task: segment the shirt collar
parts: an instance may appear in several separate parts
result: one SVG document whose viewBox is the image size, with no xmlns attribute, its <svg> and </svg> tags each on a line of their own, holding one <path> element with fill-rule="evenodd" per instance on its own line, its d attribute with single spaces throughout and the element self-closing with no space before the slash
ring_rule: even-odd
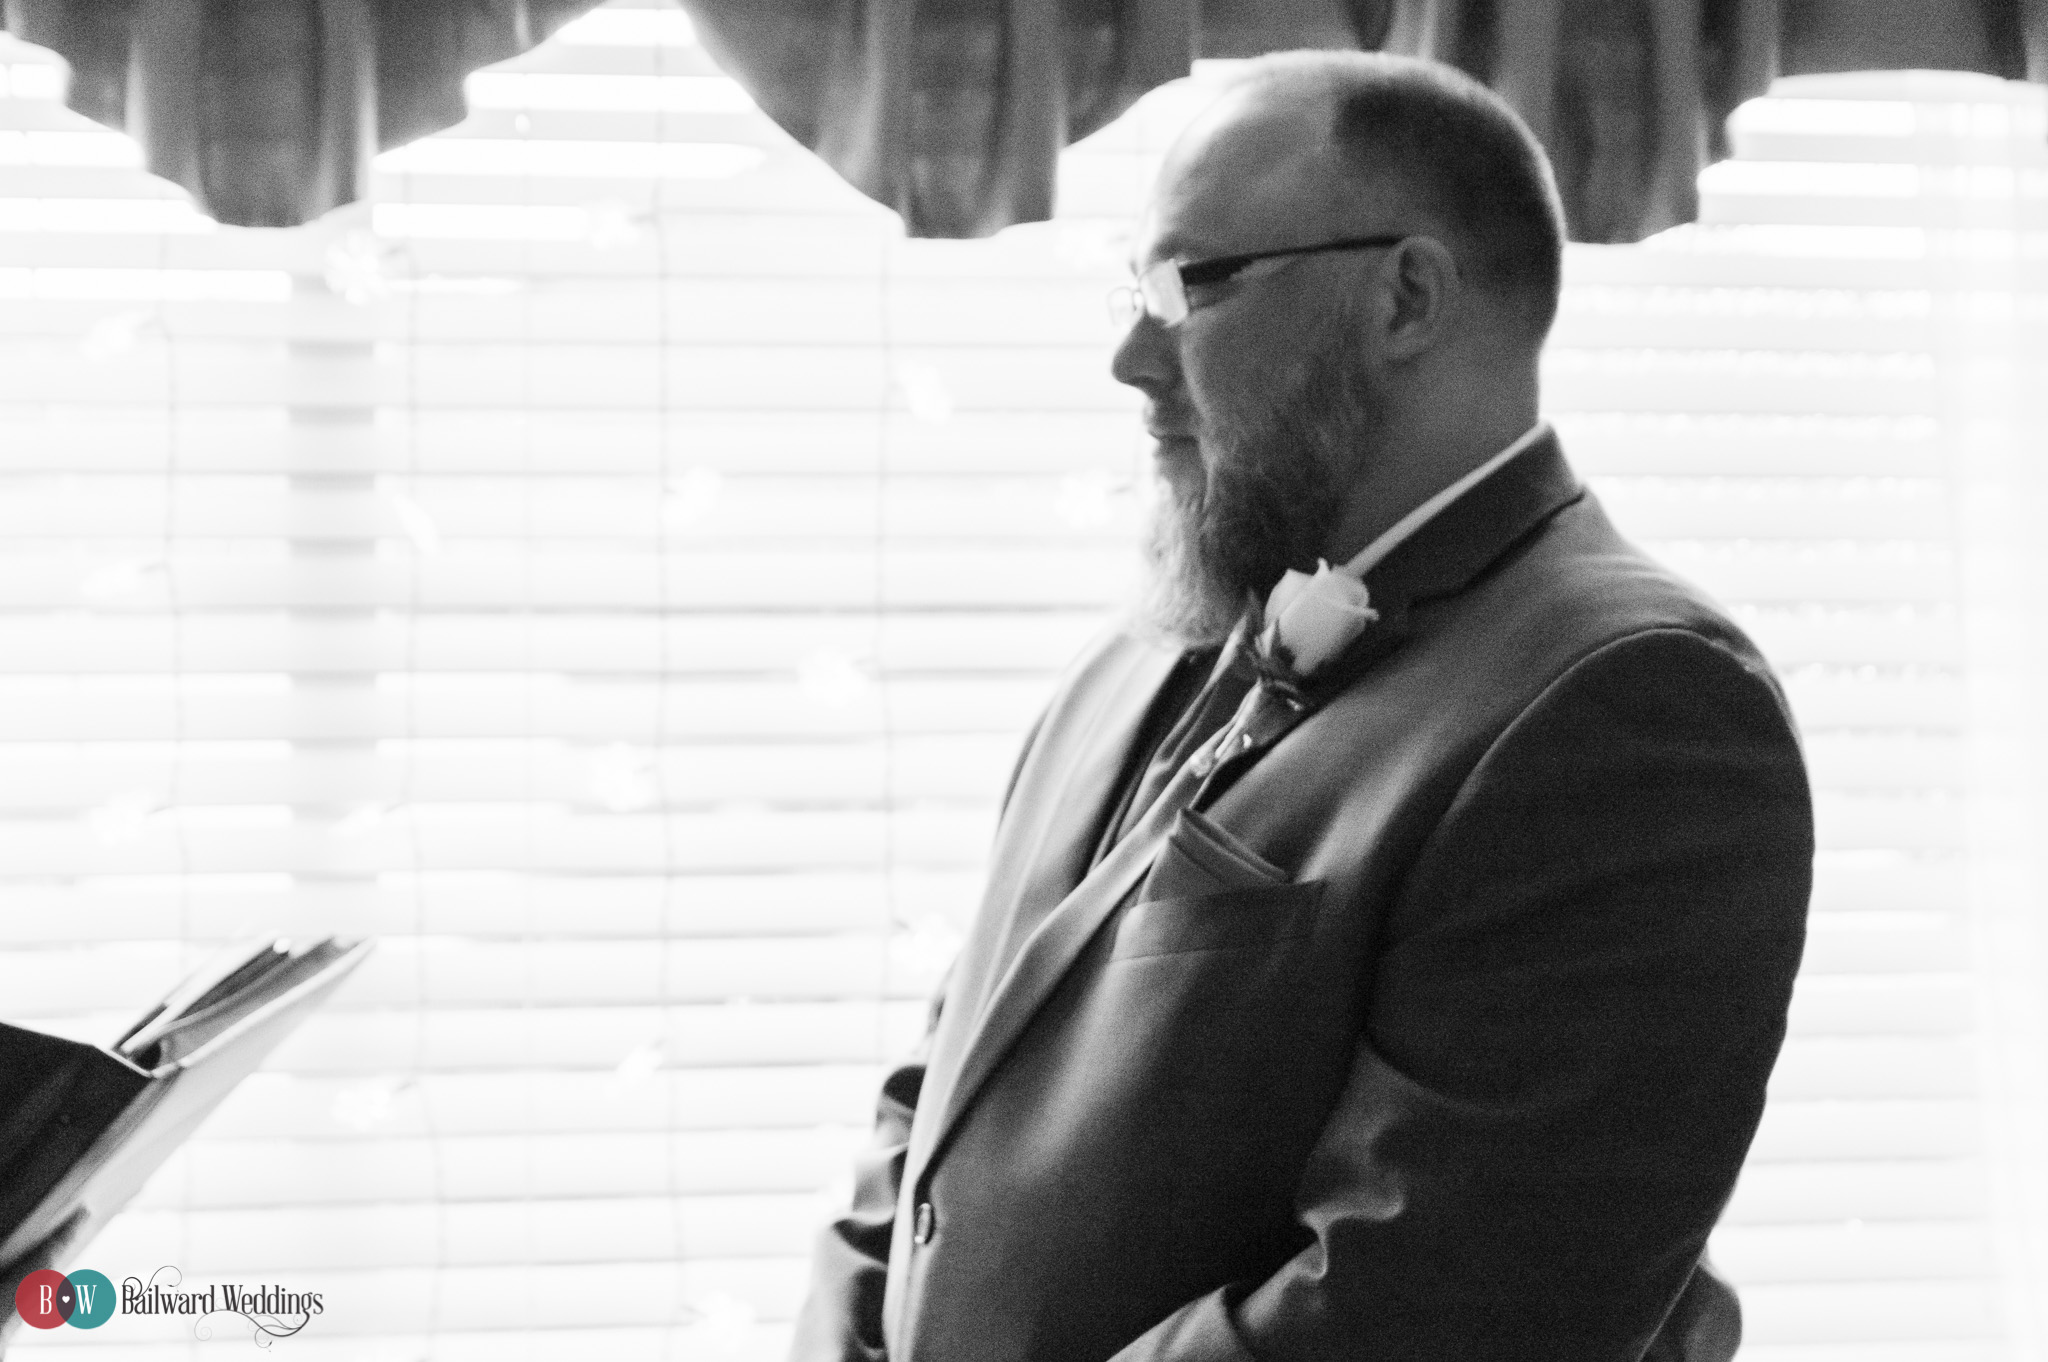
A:
<svg viewBox="0 0 2048 1362">
<path fill-rule="evenodd" d="M 1345 563 L 1343 570 L 1355 577 L 1361 578 L 1396 548 L 1457 499 L 1549 432 L 1548 420 L 1539 419 L 1531 428 L 1503 449 L 1417 506 Z"/>
</svg>

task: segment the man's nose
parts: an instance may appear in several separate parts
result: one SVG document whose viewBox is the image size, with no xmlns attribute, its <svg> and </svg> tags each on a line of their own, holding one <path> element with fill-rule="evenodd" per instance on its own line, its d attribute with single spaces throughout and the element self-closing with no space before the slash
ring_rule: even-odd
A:
<svg viewBox="0 0 2048 1362">
<path fill-rule="evenodd" d="M 1150 315 L 1141 314 L 1135 320 L 1113 354 L 1111 365 L 1112 376 L 1120 382 L 1137 388 L 1149 397 L 1156 399 L 1173 390 L 1178 384 L 1180 370 L 1178 348 L 1167 328 Z"/>
</svg>

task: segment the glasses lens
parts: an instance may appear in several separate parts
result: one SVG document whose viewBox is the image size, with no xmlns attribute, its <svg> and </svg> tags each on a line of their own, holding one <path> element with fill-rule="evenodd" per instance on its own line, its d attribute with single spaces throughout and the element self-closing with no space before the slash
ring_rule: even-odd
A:
<svg viewBox="0 0 2048 1362">
<path fill-rule="evenodd" d="M 1170 259 L 1155 264 L 1140 274 L 1137 286 L 1147 312 L 1164 326 L 1173 326 L 1185 319 L 1189 311 L 1178 264 Z"/>
<path fill-rule="evenodd" d="M 1144 304 L 1136 287 L 1125 286 L 1112 289 L 1107 297 L 1109 315 L 1116 326 L 1126 328 L 1133 326 L 1144 311 Z"/>
</svg>

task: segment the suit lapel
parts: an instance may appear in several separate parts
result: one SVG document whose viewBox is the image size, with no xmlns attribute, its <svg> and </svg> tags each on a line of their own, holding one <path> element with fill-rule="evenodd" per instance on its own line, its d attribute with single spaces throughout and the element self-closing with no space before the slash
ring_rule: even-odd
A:
<svg viewBox="0 0 2048 1362">
<path fill-rule="evenodd" d="M 941 1108 L 958 1067 L 949 1060 L 964 1053 L 968 1038 L 991 999 L 996 973 L 1007 966 L 1023 941 L 1069 894 L 1088 871 L 1102 821 L 1114 804 L 1130 749 L 1179 655 L 1160 648 L 1127 645 L 1093 660 L 1065 693 L 1075 712 L 1061 717 L 1056 707 L 1027 757 L 991 856 L 990 878 L 981 908 L 949 976 L 920 1107 Z"/>
<path fill-rule="evenodd" d="M 1012 796 L 1014 806 L 1045 811 L 1043 817 L 1001 831 L 992 861 L 992 875 L 976 925 L 992 929 L 979 946 L 966 993 L 948 991 L 951 998 L 970 1003 L 976 1012 L 986 1004 L 991 972 L 1005 965 L 1021 939 L 1070 893 L 1087 871 L 1099 839 L 1102 821 L 1113 811 L 1133 744 L 1180 655 L 1160 648 L 1133 647 L 1110 661 L 1110 668 L 1090 689 L 1095 703 L 1060 734 L 1043 770 L 1031 772 L 1031 787 Z"/>
<path fill-rule="evenodd" d="M 920 1096 L 920 1115 L 931 1101 L 939 1119 L 914 1124 L 904 1185 L 914 1185 L 921 1171 L 936 1157 L 979 1091 L 1099 929 L 1150 868 L 1180 812 L 1209 779 L 1252 762 L 1306 716 L 1270 700 L 1272 718 L 1261 726 L 1258 745 L 1215 764 L 1201 760 L 1208 748 L 1199 749 L 1138 822 L 1022 944 L 990 994 L 947 1080 Z M 1246 699 L 1256 705 L 1264 696 L 1256 689 Z"/>
<path fill-rule="evenodd" d="M 1030 869 L 1022 879 L 1024 893 L 1002 907 L 1023 909 L 1035 919 L 1061 901 L 1087 871 L 1100 839 L 1103 823 L 1114 813 L 1137 739 L 1181 655 L 1161 648 L 1140 647 L 1125 659 L 1116 691 L 1099 705 L 1084 727 L 1077 725 L 1064 753 L 1064 770 L 1053 774 L 1058 787 L 1041 793 L 1052 798 L 1051 816 L 1038 832 Z M 992 885 L 990 899 L 996 900 L 1002 891 Z"/>
<path fill-rule="evenodd" d="M 1149 869 L 1181 808 L 1235 778 L 1336 692 L 1351 686 L 1410 633 L 1409 604 L 1460 591 L 1549 517 L 1583 494 L 1553 435 L 1546 435 L 1452 503 L 1395 550 L 1366 578 L 1384 618 L 1332 664 L 1309 691 L 1310 709 L 1268 714 L 1252 749 L 1209 756 L 1208 747 L 1200 748 L 1127 835 L 1032 925 L 1022 922 L 1030 892 L 1010 901 L 1000 920 L 1029 933 L 1013 953 L 970 941 L 972 987 L 965 999 L 951 990 L 912 1133 L 903 1185 L 914 1188 L 985 1084 L 1098 930 Z M 1153 654 L 1130 664 L 1119 682 L 1133 693 L 1105 704 L 1067 768 L 1067 777 L 1032 797 L 1054 797 L 1063 805 L 1036 849 L 1064 851 L 1099 827 L 1136 734 L 1174 659 Z M 1026 872 L 1038 896 L 1056 891 L 1032 860 L 1020 865 L 1013 857 L 1024 848 L 1000 848 L 993 874 Z M 993 882 L 977 927 L 986 927 L 1005 890 Z M 1058 887 L 1073 883 L 1067 862 L 1054 856 L 1066 877 Z M 1009 961 L 990 987 L 990 977 L 1006 955 Z M 1260 703 L 1262 691 L 1254 689 L 1247 703 Z"/>
</svg>

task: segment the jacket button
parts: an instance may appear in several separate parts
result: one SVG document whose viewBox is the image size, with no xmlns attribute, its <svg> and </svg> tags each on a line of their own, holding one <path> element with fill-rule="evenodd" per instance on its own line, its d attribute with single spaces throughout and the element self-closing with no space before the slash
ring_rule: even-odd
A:
<svg viewBox="0 0 2048 1362">
<path fill-rule="evenodd" d="M 914 1217 L 913 1240 L 918 1245 L 925 1245 L 929 1243 L 935 1231 L 935 1211 L 929 1200 L 916 1205 Z"/>
</svg>

